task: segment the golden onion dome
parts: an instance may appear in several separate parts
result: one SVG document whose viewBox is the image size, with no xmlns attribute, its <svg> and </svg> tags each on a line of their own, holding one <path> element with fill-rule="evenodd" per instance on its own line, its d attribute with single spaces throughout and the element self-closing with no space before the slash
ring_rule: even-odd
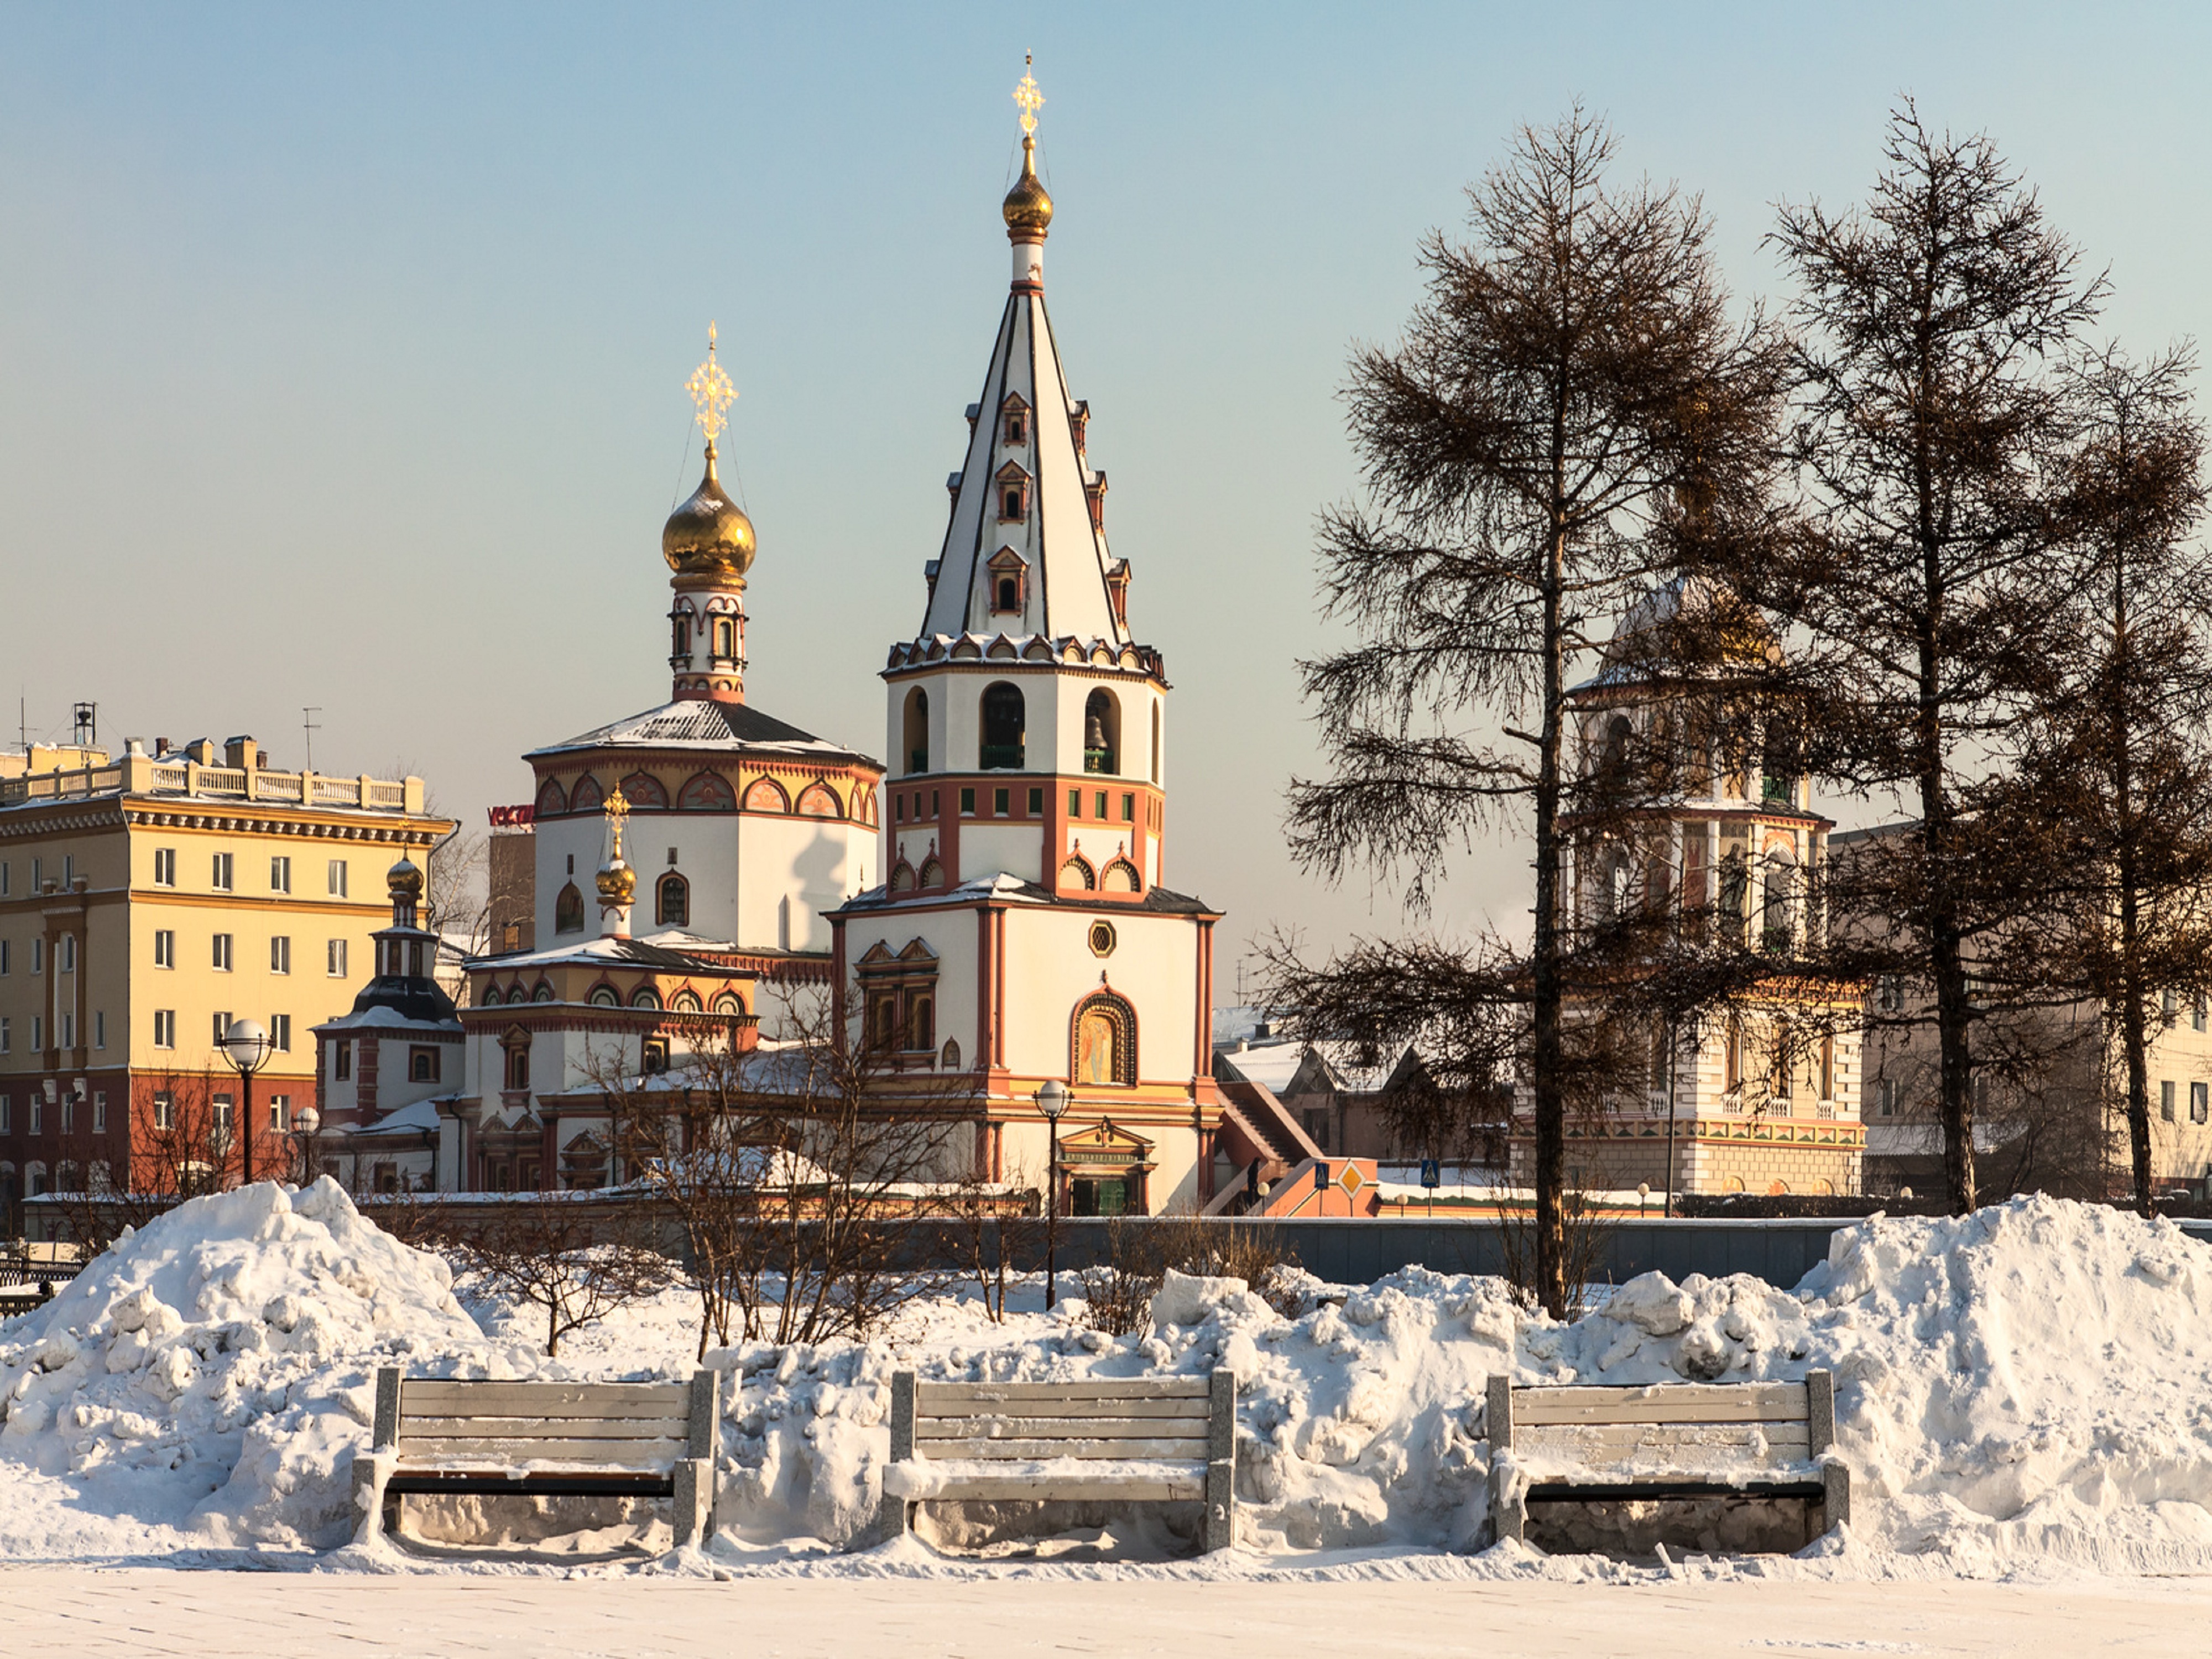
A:
<svg viewBox="0 0 2212 1659">
<path fill-rule="evenodd" d="M 387 887 L 390 896 L 396 900 L 419 900 L 423 890 L 424 879 L 422 871 L 404 855 L 387 872 Z"/>
<path fill-rule="evenodd" d="M 595 880 L 600 897 L 610 905 L 627 906 L 633 902 L 636 886 L 636 873 L 623 860 L 617 859 L 599 871 Z"/>
<path fill-rule="evenodd" d="M 707 446 L 705 473 L 699 488 L 667 519 L 663 533 L 663 554 L 671 568 L 679 574 L 744 576 L 757 551 L 754 528 L 749 518 L 726 494 L 718 481 L 715 449 L 711 442 Z"/>
<path fill-rule="evenodd" d="M 1054 210 L 1053 202 L 1036 173 L 1034 163 L 1035 143 L 1033 136 L 1024 136 L 1024 168 L 1022 175 L 1005 198 L 1002 210 L 1011 241 L 1018 243 L 1045 239 Z"/>
</svg>

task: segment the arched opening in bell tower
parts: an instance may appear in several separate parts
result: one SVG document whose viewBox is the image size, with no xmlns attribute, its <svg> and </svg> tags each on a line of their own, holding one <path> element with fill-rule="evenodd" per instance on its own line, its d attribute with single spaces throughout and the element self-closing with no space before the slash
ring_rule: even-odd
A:
<svg viewBox="0 0 2212 1659">
<path fill-rule="evenodd" d="M 903 746 L 909 775 L 929 771 L 928 702 L 926 690 L 919 686 L 909 690 L 902 707 Z"/>
<path fill-rule="evenodd" d="M 1111 775 L 1120 772 L 1120 710 L 1118 700 L 1108 690 L 1102 688 L 1092 690 L 1086 700 L 1085 716 L 1085 771 Z"/>
<path fill-rule="evenodd" d="M 979 757 L 980 769 L 1022 769 L 1025 765 L 1025 703 L 1021 690 L 1008 682 L 995 682 L 983 690 L 981 701 L 981 733 Z"/>
</svg>

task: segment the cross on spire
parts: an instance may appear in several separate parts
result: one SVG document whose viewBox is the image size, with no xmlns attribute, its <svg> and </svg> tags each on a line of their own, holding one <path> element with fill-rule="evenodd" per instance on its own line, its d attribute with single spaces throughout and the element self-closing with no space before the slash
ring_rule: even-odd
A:
<svg viewBox="0 0 2212 1659">
<path fill-rule="evenodd" d="M 1045 101 L 1032 73 L 1033 54 L 1025 54 L 1025 73 L 1012 95 L 1020 111 L 1019 123 L 1025 137 L 1032 137 L 1037 126 L 1036 112 Z"/>
<path fill-rule="evenodd" d="M 620 863 L 622 857 L 622 841 L 623 824 L 631 809 L 617 782 L 605 799 L 604 809 L 605 817 L 611 832 L 612 848 L 610 863 Z"/>
<path fill-rule="evenodd" d="M 716 326 L 710 321 L 708 334 L 709 346 L 708 358 L 694 373 L 684 386 L 696 410 L 696 420 L 710 447 L 726 424 L 725 410 L 738 396 L 732 380 L 716 361 Z"/>
</svg>

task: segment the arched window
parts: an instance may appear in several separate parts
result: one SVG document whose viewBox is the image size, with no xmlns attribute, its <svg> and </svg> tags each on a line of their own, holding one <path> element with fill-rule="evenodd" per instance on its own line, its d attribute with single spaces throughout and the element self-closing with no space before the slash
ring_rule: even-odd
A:
<svg viewBox="0 0 2212 1659">
<path fill-rule="evenodd" d="M 1626 715 L 1616 714 L 1607 722 L 1605 729 L 1599 769 L 1605 781 L 1618 786 L 1625 777 L 1634 737 L 1632 724 Z"/>
<path fill-rule="evenodd" d="M 604 792 L 594 776 L 587 774 L 576 783 L 570 793 L 569 810 L 573 814 L 598 811 L 605 803 Z"/>
<path fill-rule="evenodd" d="M 687 989 L 679 992 L 672 998 L 671 1006 L 675 1012 L 696 1013 L 702 1012 L 702 1003 L 696 994 Z"/>
<path fill-rule="evenodd" d="M 715 774 L 702 772 L 687 780 L 678 793 L 678 807 L 680 811 L 729 811 L 736 810 L 735 792 L 726 780 Z"/>
<path fill-rule="evenodd" d="M 43 1195 L 50 1190 L 45 1164 L 34 1161 L 26 1167 L 25 1197 L 36 1197 Z"/>
<path fill-rule="evenodd" d="M 771 779 L 759 778 L 748 787 L 744 798 L 744 810 L 753 812 L 785 813 L 790 811 L 788 799 L 779 784 Z"/>
<path fill-rule="evenodd" d="M 913 890 L 916 884 L 916 877 L 913 866 L 902 857 L 895 866 L 889 884 L 890 891 L 898 892 Z"/>
<path fill-rule="evenodd" d="M 714 1012 L 719 1015 L 728 1017 L 740 1016 L 745 1012 L 741 1000 L 733 994 L 726 992 L 717 996 L 714 1004 Z"/>
<path fill-rule="evenodd" d="M 927 858 L 920 873 L 918 884 L 924 889 L 941 888 L 945 884 L 945 872 L 942 863 L 933 855 Z"/>
<path fill-rule="evenodd" d="M 629 1006 L 635 1009 L 659 1010 L 662 1006 L 661 1001 L 656 992 L 650 988 L 641 988 L 631 995 Z"/>
<path fill-rule="evenodd" d="M 541 980 L 534 988 L 532 1000 L 534 1003 L 550 1004 L 555 1001 L 555 992 L 550 983 Z"/>
<path fill-rule="evenodd" d="M 617 1007 L 620 1006 L 619 993 L 611 985 L 601 984 L 594 988 L 588 997 L 590 1006 L 604 1007 Z"/>
<path fill-rule="evenodd" d="M 1091 866 L 1079 854 L 1069 856 L 1061 866 L 1060 873 L 1060 886 L 1090 890 L 1095 889 L 1096 878 Z"/>
<path fill-rule="evenodd" d="M 1748 880 L 1747 860 L 1741 848 L 1730 850 L 1723 859 L 1719 885 L 1717 928 L 1721 939 L 1726 943 L 1742 944 L 1745 935 Z"/>
<path fill-rule="evenodd" d="M 1025 703 L 1021 690 L 1010 683 L 997 681 L 986 688 L 981 697 L 981 737 L 978 765 L 983 769 L 1019 769 L 1024 767 Z"/>
<path fill-rule="evenodd" d="M 1133 893 L 1141 891 L 1141 878 L 1135 866 L 1126 859 L 1117 857 L 1108 864 L 1100 878 L 1100 891 Z"/>
<path fill-rule="evenodd" d="M 928 701 L 926 690 L 920 687 L 911 688 L 904 701 L 903 715 L 904 745 L 909 774 L 926 773 L 929 769 Z"/>
<path fill-rule="evenodd" d="M 530 1087 L 530 1036 L 521 1026 L 511 1029 L 501 1039 L 503 1055 L 503 1088 L 509 1091 L 525 1091 Z"/>
<path fill-rule="evenodd" d="M 940 1067 L 948 1072 L 957 1072 L 961 1069 L 962 1052 L 957 1040 L 948 1039 L 944 1044 L 940 1057 Z"/>
<path fill-rule="evenodd" d="M 637 772 L 623 778 L 620 787 L 632 811 L 667 811 L 669 803 L 666 788 L 659 781 L 650 775 Z"/>
<path fill-rule="evenodd" d="M 564 885 L 556 896 L 555 916 L 555 930 L 556 933 L 581 932 L 585 925 L 585 909 L 583 897 L 574 883 L 571 881 Z"/>
<path fill-rule="evenodd" d="M 1021 610 L 1020 583 L 1018 576 L 1012 574 L 1001 574 L 995 580 L 993 609 L 997 613 L 1016 612 Z"/>
<path fill-rule="evenodd" d="M 1762 882 L 1762 908 L 1760 941 L 1764 949 L 1774 952 L 1788 952 L 1794 945 L 1796 939 L 1795 895 L 1796 869 L 1794 859 L 1786 848 L 1770 848 Z"/>
<path fill-rule="evenodd" d="M 688 881 L 679 874 L 672 871 L 663 875 L 656 884 L 656 921 L 659 926 L 675 927 L 689 927 L 690 919 Z"/>
<path fill-rule="evenodd" d="M 841 817 L 844 816 L 842 805 L 835 792 L 825 784 L 818 781 L 810 784 L 801 793 L 796 805 L 799 815 L 817 817 Z"/>
<path fill-rule="evenodd" d="M 689 613 L 680 611 L 672 615 L 672 654 L 674 658 L 688 662 L 691 653 L 691 637 L 692 618 Z"/>
<path fill-rule="evenodd" d="M 714 654 L 717 659 L 733 661 L 737 655 L 735 618 L 725 616 L 716 617 L 714 622 Z"/>
<path fill-rule="evenodd" d="M 560 816 L 568 811 L 568 797 L 557 780 L 549 776 L 541 782 L 536 799 L 535 815 L 538 819 Z"/>
<path fill-rule="evenodd" d="M 1117 698 L 1103 688 L 1092 690 L 1086 700 L 1085 719 L 1085 771 L 1110 775 L 1120 772 L 1120 711 Z"/>
<path fill-rule="evenodd" d="M 1152 761 L 1151 781 L 1156 787 L 1161 781 L 1162 749 L 1161 710 L 1158 703 L 1154 702 L 1152 708 Z"/>
<path fill-rule="evenodd" d="M 905 1047 L 909 1052 L 933 1049 L 935 1046 L 933 997 L 926 994 L 915 997 L 909 1009 L 908 1028 Z"/>
<path fill-rule="evenodd" d="M 1073 1021 L 1071 1068 L 1073 1080 L 1079 1085 L 1133 1085 L 1137 1076 L 1136 1029 L 1133 1010 L 1125 1000 L 1108 991 L 1094 993 L 1077 1007 Z"/>
</svg>

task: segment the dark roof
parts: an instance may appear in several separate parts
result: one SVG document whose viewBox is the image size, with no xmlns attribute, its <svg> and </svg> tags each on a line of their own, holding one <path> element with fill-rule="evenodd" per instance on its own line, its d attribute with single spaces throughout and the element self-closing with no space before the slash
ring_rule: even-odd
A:
<svg viewBox="0 0 2212 1659">
<path fill-rule="evenodd" d="M 667 703 L 530 752 L 526 760 L 572 750 L 608 747 L 659 748 L 758 748 L 798 751 L 824 759 L 866 760 L 857 751 L 833 744 L 767 714 L 748 704 L 706 699 L 683 699 Z"/>
<path fill-rule="evenodd" d="M 408 1020 L 427 1023 L 454 1022 L 458 1019 L 458 1009 L 448 994 L 430 978 L 400 975 L 380 975 L 371 980 L 356 996 L 351 1012 L 358 1015 L 376 1008 L 386 1008 Z"/>
<path fill-rule="evenodd" d="M 965 903 L 1007 900 L 1096 911 L 1103 915 L 1130 910 L 1170 915 L 1216 915 L 1220 914 L 1202 900 L 1155 886 L 1133 903 L 1121 900 L 1102 902 L 1097 893 L 1061 894 L 1038 883 L 1004 879 L 996 886 L 984 891 L 980 883 L 950 889 L 891 894 L 886 887 L 878 887 L 847 901 L 839 909 L 846 913 L 878 910 L 916 902 Z"/>
</svg>

